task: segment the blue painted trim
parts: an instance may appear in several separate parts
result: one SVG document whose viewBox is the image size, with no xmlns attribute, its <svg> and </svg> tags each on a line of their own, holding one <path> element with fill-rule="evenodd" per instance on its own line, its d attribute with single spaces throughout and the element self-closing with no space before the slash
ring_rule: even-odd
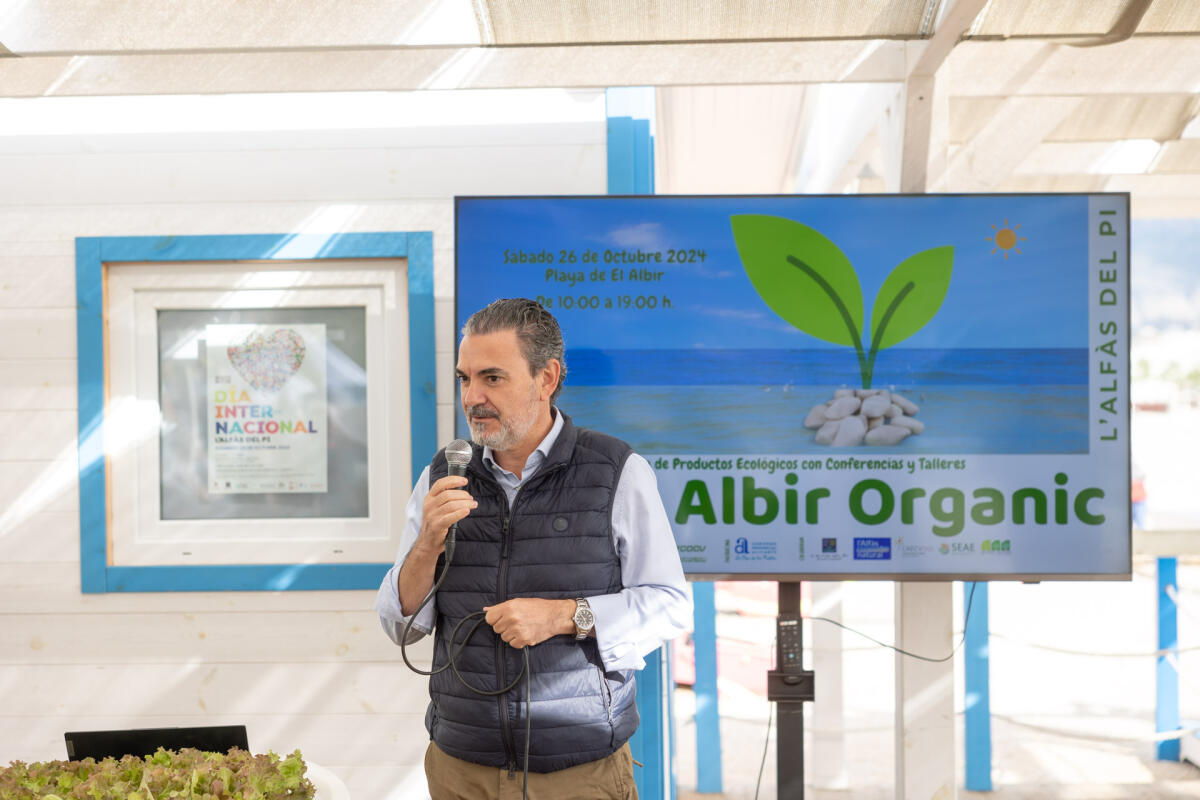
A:
<svg viewBox="0 0 1200 800">
<path fill-rule="evenodd" d="M 609 195 L 635 194 L 637 182 L 634 173 L 634 155 L 635 145 L 633 139 L 633 119 L 629 117 L 610 117 L 607 121 L 607 191 Z"/>
<path fill-rule="evenodd" d="M 1156 696 L 1155 727 L 1158 734 L 1180 730 L 1177 616 L 1177 607 L 1175 599 L 1177 583 L 1177 559 L 1173 557 L 1165 557 L 1157 559 L 1158 614 L 1158 651 L 1167 651 L 1156 658 Z M 1156 760 L 1179 761 L 1181 748 L 1179 738 L 1155 742 Z"/>
<path fill-rule="evenodd" d="M 79 238 L 76 245 L 78 420 L 77 446 L 80 502 L 80 543 L 81 587 L 82 593 L 103 593 L 106 588 L 107 539 L 106 532 L 107 517 L 103 433 L 104 374 L 103 355 L 103 287 L 100 257 L 101 239 Z"/>
<path fill-rule="evenodd" d="M 358 563 L 354 564 L 323 564 L 232 565 L 138 567 L 107 567 L 108 591 L 143 592 L 208 591 L 216 590 L 233 591 L 338 590 L 352 588 L 377 588 L 391 564 Z"/>
<path fill-rule="evenodd" d="M 670 800 L 677 800 L 676 761 L 676 750 L 677 734 L 674 701 L 674 689 L 676 685 L 673 667 L 674 663 L 675 647 L 674 642 L 668 642 L 665 647 L 665 653 L 666 707 L 665 712 L 668 723 L 667 733 L 670 744 L 668 756 L 669 760 L 669 793 Z"/>
<path fill-rule="evenodd" d="M 436 449 L 436 399 L 434 389 L 433 262 L 432 233 L 378 233 L 76 238 L 76 261 L 78 374 L 81 587 L 83 592 L 222 591 L 345 589 L 375 589 L 391 564 L 335 564 L 118 567 L 108 566 L 107 498 L 104 453 L 104 356 L 103 295 L 105 264 L 138 262 L 408 258 L 409 281 L 412 459 L 414 478 Z"/>
<path fill-rule="evenodd" d="M 412 480 L 414 484 L 423 469 L 437 452 L 436 387 L 435 340 L 433 270 L 433 233 L 415 233 L 408 236 L 408 288 L 410 391 Z"/>
<path fill-rule="evenodd" d="M 633 135 L 634 149 L 633 154 L 634 164 L 635 194 L 653 194 L 654 190 L 653 155 L 653 140 L 650 134 L 650 125 L 649 120 L 639 120 L 633 120 Z"/>
<path fill-rule="evenodd" d="M 634 776 L 639 796 L 645 800 L 663 800 L 668 782 L 667 766 L 663 757 L 663 744 L 669 732 L 665 714 L 666 704 L 665 699 L 669 688 L 665 682 L 664 648 L 660 648 L 645 657 L 646 666 L 637 674 L 637 690 L 636 701 L 640 717 L 639 726 L 630 741 L 631 752 L 634 759 L 644 765 L 640 768 L 635 767 Z"/>
<path fill-rule="evenodd" d="M 634 773 L 639 796 L 645 800 L 661 800 L 674 792 L 675 780 L 672 764 L 664 764 L 663 742 L 668 740 L 668 750 L 674 753 L 674 741 L 665 739 L 672 732 L 665 720 L 669 703 L 667 699 L 672 687 L 665 685 L 664 653 L 668 648 L 663 648 L 645 657 L 646 666 L 639 672 L 636 699 L 641 719 L 639 727 L 630 740 L 633 757 L 644 765 Z M 653 150 L 648 121 L 624 117 L 608 117 L 607 122 L 607 190 L 609 194 L 647 194 L 653 191 L 652 163 L 644 155 Z M 643 156 L 640 161 L 635 157 L 640 148 Z"/>
<path fill-rule="evenodd" d="M 717 639 L 716 628 L 715 585 L 711 582 L 693 582 L 694 630 L 693 635 L 695 674 L 694 684 L 697 758 L 697 791 L 701 793 L 723 793 L 722 752 L 718 690 Z"/>
<path fill-rule="evenodd" d="M 965 611 L 970 601 L 970 616 L 965 620 L 964 651 L 965 788 L 970 791 L 992 791 L 993 787 L 991 774 L 992 756 L 990 713 L 990 692 L 988 583 L 963 582 L 963 607 Z"/>
<path fill-rule="evenodd" d="M 649 120 L 636 119 L 629 117 L 610 117 L 607 121 L 608 160 L 607 165 L 608 194 L 624 195 L 635 194 L 654 194 L 654 149 Z"/>
<path fill-rule="evenodd" d="M 200 236 L 135 237 L 106 237 L 95 240 L 101 243 L 102 262 L 145 262 L 246 259 L 263 260 L 286 260 L 362 258 L 407 258 L 410 233 L 383 233 L 305 234 L 268 234 Z"/>
</svg>

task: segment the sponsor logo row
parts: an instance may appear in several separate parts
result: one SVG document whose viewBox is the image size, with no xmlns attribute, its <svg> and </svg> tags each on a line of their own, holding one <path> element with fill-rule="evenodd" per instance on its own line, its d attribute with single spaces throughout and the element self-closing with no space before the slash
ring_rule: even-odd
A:
<svg viewBox="0 0 1200 800">
<path fill-rule="evenodd" d="M 849 549 L 839 537 L 819 537 L 819 550 L 807 552 L 806 537 L 799 537 L 797 557 L 801 560 L 838 560 L 889 561 L 895 558 L 921 557 L 934 552 L 949 556 L 981 553 L 1003 555 L 1011 554 L 1011 542 L 1007 539 L 985 540 L 981 542 L 906 543 L 902 536 L 894 540 L 887 537 L 853 537 L 849 539 Z M 724 540 L 724 561 L 776 561 L 779 556 L 779 543 L 773 540 L 755 540 L 744 537 Z M 686 544 L 677 546 L 683 563 L 703 563 L 709 561 L 707 544 Z"/>
</svg>

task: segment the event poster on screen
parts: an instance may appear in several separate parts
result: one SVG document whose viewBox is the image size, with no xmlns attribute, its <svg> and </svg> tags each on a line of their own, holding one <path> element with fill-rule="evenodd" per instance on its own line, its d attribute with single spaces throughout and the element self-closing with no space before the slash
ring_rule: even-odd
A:
<svg viewBox="0 0 1200 800">
<path fill-rule="evenodd" d="M 538 298 L 561 322 L 566 342 L 567 380 L 558 404 L 576 423 L 625 439 L 653 465 L 686 571 L 697 575 L 873 577 L 934 576 L 1121 577 L 1130 573 L 1129 376 L 1129 200 L 1126 194 L 1027 195 L 459 198 L 456 205 L 457 322 L 499 296 Z"/>
<path fill-rule="evenodd" d="M 326 325 L 322 324 L 266 325 L 238 324 L 210 324 L 205 327 L 207 358 L 208 489 L 211 494 L 322 493 L 328 490 L 327 445 Z"/>
</svg>

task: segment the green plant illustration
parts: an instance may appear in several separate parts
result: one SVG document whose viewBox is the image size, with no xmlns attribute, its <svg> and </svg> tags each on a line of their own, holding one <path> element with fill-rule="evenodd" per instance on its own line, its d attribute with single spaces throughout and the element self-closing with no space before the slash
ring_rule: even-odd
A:
<svg viewBox="0 0 1200 800">
<path fill-rule="evenodd" d="M 865 329 L 862 288 L 853 266 L 841 249 L 817 230 L 789 219 L 767 215 L 746 214 L 730 216 L 735 243 L 746 272 L 759 295 L 776 314 L 803 332 L 827 342 L 855 347 L 864 389 L 870 389 L 877 352 L 909 338 L 927 324 L 939 310 L 948 290 L 953 266 L 953 246 L 941 246 L 919 252 L 899 263 L 885 280 L 873 303 L 869 331 Z"/>
</svg>

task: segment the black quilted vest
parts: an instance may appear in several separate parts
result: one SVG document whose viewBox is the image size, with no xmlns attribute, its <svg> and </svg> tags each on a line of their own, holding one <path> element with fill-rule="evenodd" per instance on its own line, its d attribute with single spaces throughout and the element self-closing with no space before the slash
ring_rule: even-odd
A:
<svg viewBox="0 0 1200 800">
<path fill-rule="evenodd" d="M 460 620 L 484 607 L 515 597 L 573 598 L 614 593 L 622 588 L 620 563 L 613 544 L 611 525 L 613 498 L 625 460 L 632 451 L 624 441 L 574 426 L 564 413 L 562 430 L 539 470 L 520 487 L 511 510 L 503 490 L 481 460 L 482 449 L 476 446 L 468 470 L 468 490 L 480 505 L 459 524 L 453 561 L 437 594 L 433 668 L 448 664 L 448 642 Z M 595 639 L 576 640 L 573 635 L 560 635 L 529 648 L 532 671 L 532 725 L 529 771 L 550 772 L 606 757 L 622 746 L 638 728 L 633 670 L 604 672 Z M 500 696 L 481 696 L 464 687 L 452 668 L 431 677 L 426 726 L 434 742 L 449 755 L 478 764 L 520 769 L 524 754 L 526 717 L 524 680 Z M 494 691 L 511 683 L 523 667 L 522 651 L 509 647 L 483 622 L 457 656 L 458 672 L 477 689 Z M 443 450 L 431 463 L 430 483 L 448 474 Z M 474 619 L 460 628 L 459 643 L 474 623 Z"/>
</svg>

